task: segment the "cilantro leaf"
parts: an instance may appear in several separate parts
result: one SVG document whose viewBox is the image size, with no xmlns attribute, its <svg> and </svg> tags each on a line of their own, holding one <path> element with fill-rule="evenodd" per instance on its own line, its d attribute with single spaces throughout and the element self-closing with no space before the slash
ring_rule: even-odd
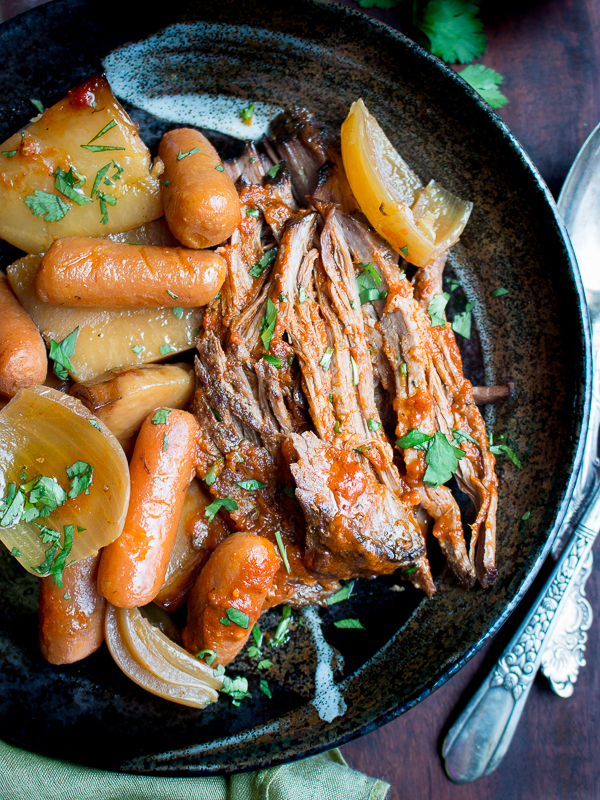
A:
<svg viewBox="0 0 600 800">
<path fill-rule="evenodd" d="M 452 328 L 454 332 L 459 334 L 465 338 L 470 340 L 471 326 L 471 311 L 475 306 L 475 302 L 471 302 L 466 305 L 464 312 L 455 314 L 452 324 Z"/>
<path fill-rule="evenodd" d="M 463 431 L 457 429 L 451 428 L 451 431 L 454 435 L 456 439 L 459 443 L 466 440 L 480 447 L 480 443 L 467 433 Z"/>
<path fill-rule="evenodd" d="M 216 500 L 205 508 L 205 514 L 209 522 L 212 522 L 214 518 L 220 509 L 224 508 L 229 511 L 233 511 L 238 510 L 239 507 L 236 501 L 231 498 L 224 498 Z"/>
<path fill-rule="evenodd" d="M 272 663 L 270 659 L 263 659 L 258 662 L 257 667 L 259 669 L 267 669 L 271 667 L 272 667 Z"/>
<path fill-rule="evenodd" d="M 247 107 L 243 108 L 239 113 L 242 120 L 245 124 L 250 124 L 253 116 L 254 111 L 256 104 L 251 102 Z"/>
<path fill-rule="evenodd" d="M 481 64 L 471 64 L 458 73 L 472 88 L 476 90 L 491 107 L 496 109 L 504 106 L 509 102 L 507 97 L 497 88 L 503 81 L 503 76 L 496 71 Z"/>
<path fill-rule="evenodd" d="M 8 527 L 18 522 L 21 517 L 25 501 L 25 497 L 21 491 L 14 491 L 16 488 L 16 484 L 10 484 L 7 498 L 4 502 L 5 508 L 0 519 L 0 527 Z M 13 486 L 13 492 L 9 489 Z"/>
<path fill-rule="evenodd" d="M 269 699 L 272 699 L 272 694 L 270 690 L 267 682 L 265 679 L 261 679 L 259 684 L 259 688 L 261 692 L 266 695 Z M 266 662 L 262 662 L 260 663 L 264 663 Z M 259 663 L 259 667 L 260 669 L 260 665 Z"/>
<path fill-rule="evenodd" d="M 341 629 L 358 629 L 365 630 L 364 626 L 360 623 L 359 619 L 349 618 L 340 620 L 334 622 L 334 627 Z"/>
<path fill-rule="evenodd" d="M 170 409 L 166 408 L 160 408 L 154 414 L 151 421 L 154 425 L 165 424 L 170 413 Z"/>
<path fill-rule="evenodd" d="M 195 657 L 198 659 L 204 659 L 205 663 L 210 667 L 217 657 L 217 653 L 214 651 L 209 649 L 205 649 L 197 653 Z M 206 657 L 205 654 L 209 654 Z"/>
<path fill-rule="evenodd" d="M 287 573 L 290 574 L 291 570 L 289 563 L 285 546 L 282 539 L 281 532 L 276 530 L 275 536 L 278 548 L 280 554 L 285 568 Z"/>
<path fill-rule="evenodd" d="M 509 294 L 509 290 L 503 287 L 499 287 L 499 288 L 492 290 L 490 294 L 494 298 L 502 297 L 503 296 Z"/>
<path fill-rule="evenodd" d="M 479 10 L 479 3 L 468 0 L 430 0 L 425 9 L 421 20 L 416 19 L 416 26 L 429 38 L 431 52 L 448 63 L 467 63 L 482 55 L 487 47 L 487 37 L 482 33 L 483 25 L 480 19 L 476 16 Z"/>
<path fill-rule="evenodd" d="M 504 444 L 500 444 L 496 445 L 490 444 L 489 449 L 493 454 L 498 455 L 506 455 L 511 461 L 518 469 L 522 469 L 522 465 L 520 460 L 514 452 L 509 446 Z"/>
<path fill-rule="evenodd" d="M 7 151 L 1 151 L 1 154 L 7 157 L 7 158 L 11 158 L 15 156 L 17 154 L 18 150 L 16 148 L 15 150 Z"/>
<path fill-rule="evenodd" d="M 445 292 L 434 296 L 429 303 L 428 308 L 428 313 L 430 317 L 432 326 L 442 326 L 446 324 L 446 322 L 443 315 L 450 298 L 449 294 Z"/>
<path fill-rule="evenodd" d="M 79 460 L 66 469 L 67 474 L 71 480 L 70 480 L 68 496 L 71 499 L 75 499 L 83 490 L 89 495 L 89 487 L 92 483 L 93 471 L 94 467 L 86 462 Z"/>
<path fill-rule="evenodd" d="M 172 309 L 173 316 L 174 315 L 177 319 L 181 319 L 183 315 L 183 307 L 176 307 Z"/>
<path fill-rule="evenodd" d="M 345 600 L 349 598 L 351 594 L 355 581 L 351 580 L 334 594 L 327 598 L 327 605 L 331 605 Z"/>
<path fill-rule="evenodd" d="M 166 344 L 159 347 L 159 351 L 162 356 L 167 355 L 172 353 L 176 350 L 168 344 Z"/>
<path fill-rule="evenodd" d="M 266 174 L 271 178 L 275 178 L 282 166 L 282 165 L 281 161 L 280 163 L 276 164 L 268 170 Z"/>
<path fill-rule="evenodd" d="M 75 190 L 85 184 L 85 178 L 81 178 L 75 173 L 71 167 L 68 173 L 58 167 L 54 174 L 55 180 L 55 188 L 66 197 L 74 202 L 78 205 L 85 205 L 94 201 Z"/>
<path fill-rule="evenodd" d="M 403 437 L 397 440 L 396 443 L 401 448 L 406 449 L 410 448 L 417 449 L 426 450 L 429 442 L 432 438 L 432 436 L 425 434 L 415 428 Z"/>
<path fill-rule="evenodd" d="M 224 461 L 223 456 L 215 462 L 209 471 L 204 478 L 204 482 L 210 487 L 215 481 L 217 477 L 216 469 L 218 465 Z"/>
<path fill-rule="evenodd" d="M 268 485 L 255 479 L 246 479 L 248 480 L 238 481 L 235 482 L 239 487 L 248 491 L 253 491 L 264 488 Z"/>
<path fill-rule="evenodd" d="M 248 682 L 245 677 L 239 676 L 233 679 L 233 680 L 227 676 L 224 676 L 223 685 L 219 691 L 223 694 L 229 695 L 232 699 L 232 705 L 236 706 L 240 706 L 240 701 L 247 697 L 251 697 L 251 693 L 248 692 Z"/>
<path fill-rule="evenodd" d="M 264 347 L 268 352 L 273 335 L 277 319 L 277 310 L 275 305 L 269 297 L 267 303 L 266 315 L 263 319 L 261 326 L 261 338 Z"/>
<path fill-rule="evenodd" d="M 363 268 L 357 277 L 356 281 L 361 305 L 371 301 L 383 299 L 387 298 L 387 291 L 379 289 L 383 282 L 381 277 L 371 263 L 362 263 L 358 266 Z"/>
<path fill-rule="evenodd" d="M 248 274 L 252 277 L 260 277 L 267 268 L 274 260 L 277 254 L 278 247 L 274 247 L 265 252 L 261 259 L 250 269 Z"/>
<path fill-rule="evenodd" d="M 47 222 L 55 222 L 61 220 L 66 215 L 69 210 L 68 204 L 60 197 L 41 190 L 35 190 L 33 195 L 29 195 L 25 198 L 24 202 L 34 215 L 41 217 Z"/>
<path fill-rule="evenodd" d="M 231 607 L 226 610 L 226 614 L 229 620 L 239 626 L 245 629 L 248 629 L 250 620 L 249 616 L 244 612 L 232 607 Z"/>
<path fill-rule="evenodd" d="M 50 351 L 49 356 L 54 362 L 53 371 L 62 380 L 67 380 L 68 376 L 68 370 L 77 375 L 77 373 L 71 364 L 70 359 L 74 354 L 79 328 L 77 326 L 68 336 L 58 343 L 51 339 L 50 342 Z"/>
<path fill-rule="evenodd" d="M 116 120 L 113 119 L 96 134 L 93 138 L 89 140 L 88 145 L 95 141 L 117 125 Z"/>
<path fill-rule="evenodd" d="M 465 455 L 463 451 L 451 445 L 448 440 L 445 434 L 437 431 L 429 444 L 425 458 L 427 469 L 424 476 L 424 481 L 432 485 L 436 486 L 444 484 L 452 478 L 458 466 L 458 459 Z"/>
<path fill-rule="evenodd" d="M 181 149 L 177 156 L 177 160 L 179 161 L 187 157 L 196 153 L 202 152 L 200 148 L 196 147 L 195 147 L 184 153 Z"/>
</svg>

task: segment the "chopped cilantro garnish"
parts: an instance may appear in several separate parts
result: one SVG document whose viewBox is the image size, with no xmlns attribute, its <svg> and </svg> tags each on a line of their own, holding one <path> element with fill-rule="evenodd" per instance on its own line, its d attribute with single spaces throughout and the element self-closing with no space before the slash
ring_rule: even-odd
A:
<svg viewBox="0 0 600 800">
<path fill-rule="evenodd" d="M 407 364 L 404 362 L 402 362 L 399 367 L 400 374 L 401 374 L 405 376 L 407 375 Z"/>
<path fill-rule="evenodd" d="M 168 449 L 169 444 L 168 443 L 168 437 L 166 431 L 163 435 L 163 447 L 162 449 L 165 453 Z"/>
<path fill-rule="evenodd" d="M 113 119 L 98 132 L 93 138 L 89 140 L 88 145 L 95 141 L 101 137 L 117 125 L 117 121 Z"/>
<path fill-rule="evenodd" d="M 204 649 L 197 653 L 195 657 L 198 659 L 203 659 L 208 666 L 211 666 L 217 658 L 217 654 L 215 651 L 208 649 Z"/>
<path fill-rule="evenodd" d="M 319 363 L 326 373 L 328 371 L 332 360 L 333 352 L 334 352 L 333 347 L 329 346 L 326 349 Z"/>
<path fill-rule="evenodd" d="M 284 494 L 291 498 L 295 498 L 295 489 L 294 487 L 290 485 L 286 485 L 283 490 Z"/>
<path fill-rule="evenodd" d="M 138 354 L 142 353 L 145 349 L 142 345 L 136 345 L 131 347 L 131 349 L 133 353 Z"/>
<path fill-rule="evenodd" d="M 280 293 L 278 297 L 279 302 L 286 303 L 290 302 L 289 301 L 288 295 L 285 293 Z"/>
<path fill-rule="evenodd" d="M 98 430 L 100 431 L 101 429 L 99 424 L 97 420 L 89 418 L 88 421 L 90 424 Z"/>
<path fill-rule="evenodd" d="M 173 314 L 176 318 L 181 319 L 183 315 L 183 308 L 181 307 L 176 307 L 171 310 Z"/>
<path fill-rule="evenodd" d="M 522 521 L 527 521 L 531 516 L 531 512 L 529 511 L 525 511 L 521 518 Z"/>
<path fill-rule="evenodd" d="M 454 292 L 458 288 L 461 286 L 460 281 L 456 278 L 444 276 L 444 280 L 449 288 L 450 292 Z"/>
<path fill-rule="evenodd" d="M 480 443 L 467 433 L 453 428 L 452 427 L 451 431 L 459 443 L 466 440 L 480 447 Z"/>
<path fill-rule="evenodd" d="M 401 448 L 406 449 L 411 448 L 425 450 L 427 449 L 427 443 L 431 440 L 431 436 L 416 429 L 413 429 L 403 437 L 397 440 L 396 443 Z"/>
<path fill-rule="evenodd" d="M 93 152 L 119 151 L 123 151 L 127 148 L 121 146 L 101 145 L 93 145 L 88 144 L 84 145 L 80 145 L 81 148 Z"/>
<path fill-rule="evenodd" d="M 34 215 L 41 217 L 47 222 L 55 222 L 60 220 L 66 215 L 69 210 L 68 204 L 60 197 L 44 191 L 35 190 L 33 195 L 29 195 L 25 198 L 24 202 Z"/>
<path fill-rule="evenodd" d="M 181 149 L 177 156 L 177 160 L 179 161 L 183 159 L 196 153 L 198 153 L 202 152 L 200 148 L 196 147 L 195 147 L 184 153 Z"/>
<path fill-rule="evenodd" d="M 216 500 L 205 508 L 205 514 L 209 522 L 212 522 L 214 518 L 220 509 L 223 508 L 231 512 L 239 509 L 239 507 L 236 501 L 231 498 L 223 498 Z"/>
<path fill-rule="evenodd" d="M 276 531 L 275 536 L 278 548 L 285 568 L 287 573 L 290 574 L 291 570 L 285 547 L 283 543 L 282 537 L 280 531 Z"/>
<path fill-rule="evenodd" d="M 269 169 L 266 174 L 271 178 L 275 178 L 280 170 L 282 166 L 281 162 L 280 162 Z"/>
<path fill-rule="evenodd" d="M 265 252 L 261 259 L 250 269 L 248 274 L 252 277 L 260 277 L 267 268 L 274 260 L 277 254 L 277 247 L 274 247 Z"/>
<path fill-rule="evenodd" d="M 171 290 L 167 288 L 165 291 L 170 297 L 174 299 L 178 299 L 178 295 L 174 294 Z"/>
<path fill-rule="evenodd" d="M 92 199 L 96 193 L 101 182 L 104 177 L 110 168 L 113 162 L 109 162 L 109 163 L 103 166 L 96 174 L 93 185 L 91 193 Z"/>
<path fill-rule="evenodd" d="M 360 303 L 363 305 L 368 302 L 387 298 L 387 292 L 378 288 L 382 285 L 382 278 L 372 264 L 364 262 L 357 265 L 363 269 L 359 274 L 356 280 Z"/>
<path fill-rule="evenodd" d="M 55 187 L 60 193 L 78 205 L 85 205 L 94 201 L 75 190 L 85 183 L 85 178 L 81 179 L 78 175 L 74 173 L 72 166 L 67 173 L 59 167 L 54 173 L 55 181 Z"/>
<path fill-rule="evenodd" d="M 154 425 L 165 424 L 170 413 L 170 409 L 166 408 L 160 408 L 154 414 L 151 421 Z"/>
<path fill-rule="evenodd" d="M 77 373 L 70 362 L 70 358 L 74 355 L 77 338 L 80 327 L 76 327 L 68 336 L 58 343 L 51 339 L 50 342 L 50 351 L 49 355 L 50 359 L 54 361 L 53 371 L 62 380 L 68 379 L 68 370 L 77 375 Z"/>
<path fill-rule="evenodd" d="M 240 110 L 240 116 L 243 122 L 250 125 L 255 107 L 256 103 L 251 103 L 246 107 Z"/>
<path fill-rule="evenodd" d="M 162 355 L 167 355 L 175 352 L 174 348 L 167 344 L 166 344 L 159 347 L 159 353 Z"/>
<path fill-rule="evenodd" d="M 327 604 L 332 605 L 345 600 L 350 597 L 354 586 L 354 580 L 350 580 L 339 590 L 334 594 L 327 598 Z"/>
<path fill-rule="evenodd" d="M 353 386 L 358 386 L 359 380 L 359 376 L 358 367 L 352 355 L 350 357 L 352 372 L 352 380 Z"/>
<path fill-rule="evenodd" d="M 218 164 L 215 168 L 215 170 L 220 172 L 224 172 L 224 167 L 222 164 Z"/>
<path fill-rule="evenodd" d="M 163 184 L 166 188 L 170 183 L 170 179 L 169 181 L 168 179 L 163 181 Z"/>
<path fill-rule="evenodd" d="M 235 482 L 239 487 L 248 491 L 253 491 L 264 488 L 268 485 L 255 479 L 247 479 L 242 481 L 237 481 Z"/>
<path fill-rule="evenodd" d="M 334 426 L 334 432 L 337 433 L 335 434 L 340 433 L 341 427 L 339 420 L 336 420 Z"/>
<path fill-rule="evenodd" d="M 458 73 L 471 87 L 477 91 L 486 102 L 493 108 L 500 108 L 508 103 L 508 99 L 498 87 L 503 81 L 503 76 L 493 69 L 480 64 L 471 64 Z"/>
<path fill-rule="evenodd" d="M 219 677 L 225 674 L 225 669 L 223 665 L 218 665 L 217 669 L 213 669 L 213 676 L 215 677 Z"/>
<path fill-rule="evenodd" d="M 53 575 L 55 584 L 62 588 L 63 572 L 67 565 L 66 561 L 72 549 L 73 541 L 74 525 L 65 525 L 63 528 L 63 544 L 55 539 L 46 552 L 46 557 L 43 563 L 32 569 L 40 575 Z M 46 528 L 45 531 L 51 531 L 51 529 Z M 57 532 L 52 532 L 55 533 L 59 536 Z"/>
<path fill-rule="evenodd" d="M 264 637 L 259 627 L 256 623 L 252 629 L 252 636 L 256 646 L 260 651 Z"/>
<path fill-rule="evenodd" d="M 291 608 L 287 606 L 284 606 L 282 612 L 282 618 L 277 628 L 274 636 L 270 641 L 270 646 L 277 647 L 285 643 L 289 637 L 288 631 L 292 616 Z"/>
<path fill-rule="evenodd" d="M 461 450 L 451 445 L 448 440 L 445 434 L 437 431 L 429 443 L 426 454 L 425 459 L 427 467 L 424 477 L 425 482 L 435 486 L 445 484 L 454 474 L 458 466 L 458 459 L 462 458 L 466 454 Z"/>
<path fill-rule="evenodd" d="M 280 370 L 283 366 L 283 361 L 279 357 L 268 355 L 263 354 L 262 357 L 265 361 Z"/>
<path fill-rule="evenodd" d="M 252 208 L 247 208 L 246 211 L 246 217 L 257 218 L 258 218 L 260 213 L 258 209 Z"/>
<path fill-rule="evenodd" d="M 71 598 L 71 596 L 69 592 L 67 592 L 63 595 L 63 599 L 70 600 Z"/>
<path fill-rule="evenodd" d="M 472 2 L 472 0 L 430 0 L 424 10 L 422 18 L 415 20 L 415 24 L 429 38 L 431 52 L 449 63 L 467 63 L 482 55 L 486 49 L 486 36 L 482 33 L 483 24 L 477 16 L 479 3 Z"/>
<path fill-rule="evenodd" d="M 373 432 L 378 432 L 381 428 L 381 423 L 373 419 L 369 418 L 367 421 L 367 425 L 369 429 Z"/>
<path fill-rule="evenodd" d="M 446 324 L 446 322 L 443 316 L 450 297 L 448 293 L 444 292 L 434 296 L 429 303 L 428 309 L 428 313 L 430 317 L 432 326 L 442 326 Z"/>
<path fill-rule="evenodd" d="M 270 699 L 272 699 L 272 694 L 269 688 L 267 681 L 263 679 L 261 679 L 259 685 L 260 691 L 264 694 Z M 260 664 L 259 667 L 260 669 Z"/>
<path fill-rule="evenodd" d="M 399 252 L 405 257 L 403 258 L 407 258 L 408 254 L 408 245 L 404 245 L 406 246 L 400 248 Z"/>
<path fill-rule="evenodd" d="M 41 115 L 45 110 L 43 105 L 40 101 L 36 99 L 30 98 L 30 101 L 38 111 Z"/>
<path fill-rule="evenodd" d="M 226 610 L 226 614 L 229 620 L 244 629 L 248 629 L 250 620 L 249 616 L 244 612 L 232 607 L 231 607 Z"/>
<path fill-rule="evenodd" d="M 508 294 L 510 292 L 506 288 L 500 287 L 491 291 L 491 297 L 496 298 L 501 297 Z"/>
<path fill-rule="evenodd" d="M 365 630 L 364 626 L 360 623 L 359 619 L 351 618 L 339 620 L 334 622 L 334 627 L 341 629 L 358 629 Z"/>
<path fill-rule="evenodd" d="M 204 482 L 210 487 L 215 481 L 217 477 L 216 469 L 218 465 L 224 461 L 223 456 L 215 462 L 209 471 L 204 478 Z"/>
<path fill-rule="evenodd" d="M 248 682 L 246 678 L 239 676 L 233 679 L 229 678 L 228 676 L 224 676 L 223 685 L 219 691 L 224 694 L 229 695 L 232 699 L 232 705 L 239 706 L 241 701 L 245 698 L 252 696 L 248 691 Z"/>
<path fill-rule="evenodd" d="M 6 156 L 7 158 L 11 158 L 15 156 L 17 154 L 18 150 L 16 148 L 15 150 L 7 151 L 0 151 L 2 155 Z"/>
<path fill-rule="evenodd" d="M 266 314 L 261 323 L 261 338 L 264 347 L 268 352 L 277 320 L 277 309 L 274 303 L 268 297 L 267 302 Z"/>
<path fill-rule="evenodd" d="M 218 422 L 222 422 L 222 418 L 219 412 L 215 408 L 211 407 L 211 410 L 215 418 Z"/>
<path fill-rule="evenodd" d="M 455 314 L 452 324 L 452 328 L 454 332 L 459 334 L 465 338 L 470 340 L 471 326 L 471 311 L 475 306 L 475 302 L 469 302 L 465 307 L 464 312 Z"/>
<path fill-rule="evenodd" d="M 522 469 L 522 465 L 519 458 L 509 446 L 505 444 L 493 444 L 493 435 L 490 433 L 489 442 L 489 448 L 490 452 L 496 455 L 506 455 L 518 469 Z M 504 438 L 503 434 L 502 436 L 498 437 L 500 439 Z"/>
<path fill-rule="evenodd" d="M 229 626 L 230 624 L 230 620 L 227 618 L 222 618 L 218 621 L 225 626 Z"/>
<path fill-rule="evenodd" d="M 80 493 L 84 491 L 89 495 L 89 487 L 92 482 L 94 466 L 80 460 L 65 469 L 70 479 L 68 497 L 72 499 L 76 498 Z"/>
<path fill-rule="evenodd" d="M 258 662 L 257 667 L 259 670 L 262 669 L 268 669 L 272 667 L 272 663 L 270 659 L 262 659 L 262 660 Z"/>
<path fill-rule="evenodd" d="M 22 553 L 21 552 L 18 548 L 14 547 L 13 547 L 10 553 L 11 556 L 18 558 L 22 557 Z"/>
</svg>

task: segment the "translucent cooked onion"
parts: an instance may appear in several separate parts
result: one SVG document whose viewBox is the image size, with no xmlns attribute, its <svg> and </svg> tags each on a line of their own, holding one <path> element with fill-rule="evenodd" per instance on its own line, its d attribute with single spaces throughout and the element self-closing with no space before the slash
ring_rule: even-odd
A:
<svg viewBox="0 0 600 800">
<path fill-rule="evenodd" d="M 112 657 L 123 672 L 141 687 L 162 698 L 188 706 L 202 708 L 218 699 L 218 691 L 222 686 L 222 678 L 214 676 L 213 670 L 173 642 L 147 619 L 142 616 L 139 609 L 120 609 L 109 604 L 106 617 L 106 641 Z"/>
<path fill-rule="evenodd" d="M 122 449 L 115 437 L 76 399 L 46 386 L 35 386 L 20 391 L 0 413 L 0 493 L 4 498 L 11 483 L 16 487 L 27 486 L 39 476 L 54 480 L 68 493 L 71 480 L 66 469 L 80 461 L 93 467 L 91 484 L 74 497 L 66 499 L 46 516 L 27 522 L 22 517 L 10 524 L 13 513 L 5 507 L 0 514 L 0 538 L 26 570 L 35 574 L 48 574 L 48 570 L 40 570 L 52 543 L 42 539 L 41 524 L 64 537 L 64 526 L 73 526 L 72 549 L 65 560 L 67 565 L 93 554 L 116 539 L 122 531 L 129 501 L 129 468 Z"/>
<path fill-rule="evenodd" d="M 358 100 L 353 104 L 341 132 L 343 162 L 350 185 L 360 207 L 378 233 L 410 262 L 418 266 L 426 266 L 458 240 L 470 216 L 473 204 L 459 199 L 433 181 L 425 189 L 418 177 L 400 156 L 362 101 Z"/>
</svg>

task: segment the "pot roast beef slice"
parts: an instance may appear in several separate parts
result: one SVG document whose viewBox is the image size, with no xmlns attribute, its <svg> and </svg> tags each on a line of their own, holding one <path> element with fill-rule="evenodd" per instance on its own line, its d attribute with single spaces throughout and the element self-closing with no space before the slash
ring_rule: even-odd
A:
<svg viewBox="0 0 600 800">
<path fill-rule="evenodd" d="M 224 162 L 224 166 L 227 172 L 235 183 L 240 177 L 247 184 L 251 184 L 262 185 L 266 173 L 273 165 L 265 155 L 261 156 L 253 143 L 249 142 L 240 156 L 236 159 Z"/>
<path fill-rule="evenodd" d="M 449 325 L 431 327 L 433 372 L 432 376 L 438 414 L 449 429 L 461 432 L 475 440 L 477 444 L 467 440 L 460 445 L 468 456 L 459 460 L 456 477 L 460 487 L 471 499 L 477 511 L 477 518 L 471 527 L 472 531 L 469 552 L 470 561 L 482 586 L 490 586 L 496 580 L 495 551 L 497 496 L 497 478 L 495 472 L 495 457 L 490 451 L 484 422 L 473 398 L 472 384 L 463 376 L 462 361 L 453 331 Z M 446 253 L 426 268 L 424 275 L 415 281 L 415 297 L 422 306 L 428 305 L 432 297 L 442 291 L 442 278 Z"/>
<path fill-rule="evenodd" d="M 306 562 L 309 568 L 317 572 L 345 579 L 356 576 L 369 576 L 394 572 L 398 568 L 411 566 L 424 553 L 420 537 L 416 532 L 418 526 L 413 512 L 406 507 L 395 494 L 378 480 L 369 464 L 357 453 L 328 444 L 310 433 L 290 436 L 299 459 L 290 468 L 296 482 L 296 495 L 302 507 L 306 523 Z"/>
</svg>

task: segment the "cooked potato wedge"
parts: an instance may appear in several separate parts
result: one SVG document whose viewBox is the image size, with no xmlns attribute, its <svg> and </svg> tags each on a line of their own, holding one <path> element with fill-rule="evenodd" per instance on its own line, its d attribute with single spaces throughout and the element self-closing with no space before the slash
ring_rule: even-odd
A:
<svg viewBox="0 0 600 800">
<path fill-rule="evenodd" d="M 117 101 L 104 77 L 95 77 L 69 93 L 67 97 L 45 111 L 39 119 L 0 145 L 0 237 L 29 253 L 43 253 L 58 236 L 101 236 L 130 229 L 163 215 L 159 176 L 162 171 L 162 162 L 158 161 L 152 167 L 149 151 L 138 136 L 137 128 Z"/>
<path fill-rule="evenodd" d="M 145 418 L 158 407 L 178 408 L 186 408 L 192 398 L 195 382 L 192 366 L 185 364 L 171 364 L 169 365 L 145 365 L 117 371 L 115 370 L 90 383 L 73 384 L 70 394 L 78 399 L 104 423 L 119 441 L 127 453 L 130 449 L 131 439 L 138 431 Z"/>
<path fill-rule="evenodd" d="M 200 325 L 202 309 L 122 309 L 78 308 L 46 304 L 38 299 L 33 282 L 42 256 L 31 255 L 18 260 L 6 269 L 13 290 L 40 330 L 46 341 L 60 342 L 75 329 L 79 328 L 74 355 L 70 359 L 75 371 L 71 376 L 76 382 L 87 382 L 97 378 L 110 370 L 158 361 L 170 355 L 190 349 L 194 346 L 194 332 Z"/>
</svg>

